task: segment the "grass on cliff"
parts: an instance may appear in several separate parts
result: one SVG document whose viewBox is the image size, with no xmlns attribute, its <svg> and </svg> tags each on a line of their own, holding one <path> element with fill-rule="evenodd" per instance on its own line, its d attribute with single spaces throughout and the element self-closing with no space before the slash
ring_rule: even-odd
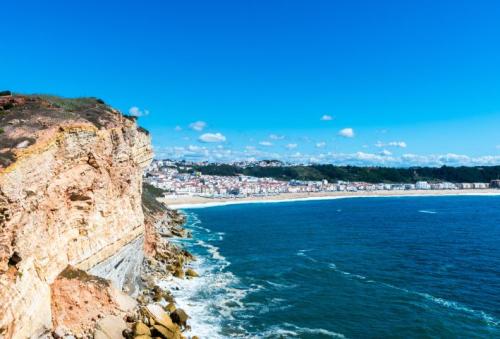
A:
<svg viewBox="0 0 500 339">
<path fill-rule="evenodd" d="M 143 183 L 142 200 L 143 208 L 147 210 L 148 212 L 153 213 L 160 213 L 165 211 L 166 207 L 156 199 L 162 197 L 165 191 L 159 188 L 153 186 L 147 183 Z"/>
<path fill-rule="evenodd" d="M 104 100 L 92 97 L 70 98 L 66 98 L 50 95 L 36 95 L 40 98 L 47 101 L 52 105 L 59 108 L 69 111 L 78 111 L 94 107 L 98 104 L 105 105 Z"/>
</svg>

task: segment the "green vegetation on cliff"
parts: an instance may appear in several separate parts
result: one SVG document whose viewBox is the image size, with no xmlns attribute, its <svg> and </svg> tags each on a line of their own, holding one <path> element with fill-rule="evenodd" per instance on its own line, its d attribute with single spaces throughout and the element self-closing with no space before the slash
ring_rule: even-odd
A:
<svg viewBox="0 0 500 339">
<path fill-rule="evenodd" d="M 164 190 L 153 186 L 147 183 L 143 182 L 142 193 L 142 205 L 145 213 L 151 213 L 151 214 L 163 212 L 165 211 L 165 206 L 156 199 L 162 197 L 163 197 Z"/>
</svg>

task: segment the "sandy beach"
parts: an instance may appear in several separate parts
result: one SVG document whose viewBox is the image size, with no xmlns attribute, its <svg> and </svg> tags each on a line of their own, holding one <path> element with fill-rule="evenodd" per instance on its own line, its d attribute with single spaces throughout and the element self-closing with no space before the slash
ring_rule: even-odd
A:
<svg viewBox="0 0 500 339">
<path fill-rule="evenodd" d="M 262 196 L 256 196 L 240 198 L 209 198 L 197 196 L 181 196 L 164 198 L 159 200 L 172 209 L 193 208 L 199 208 L 248 203 L 273 203 L 294 201 L 317 200 L 324 200 L 345 198 L 378 197 L 432 196 L 479 195 L 500 195 L 500 189 L 468 189 L 466 190 L 419 190 L 397 191 L 369 191 L 347 192 L 323 192 L 301 193 L 286 193 L 278 195 Z"/>
</svg>

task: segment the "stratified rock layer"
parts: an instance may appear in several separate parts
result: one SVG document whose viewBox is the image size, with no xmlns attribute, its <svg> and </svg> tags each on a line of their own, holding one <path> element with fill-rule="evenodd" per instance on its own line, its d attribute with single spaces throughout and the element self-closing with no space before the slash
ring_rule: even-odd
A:
<svg viewBox="0 0 500 339">
<path fill-rule="evenodd" d="M 111 256 L 144 233 L 144 217 L 141 205 L 142 173 L 152 157 L 149 135 L 136 126 L 134 119 L 129 119 L 95 99 L 60 100 L 49 97 L 18 96 L 0 115 L 2 129 L 0 137 L 0 327 L 0 337 L 24 338 L 36 335 L 52 327 L 50 286 L 61 272 L 69 265 L 86 270 Z"/>
</svg>

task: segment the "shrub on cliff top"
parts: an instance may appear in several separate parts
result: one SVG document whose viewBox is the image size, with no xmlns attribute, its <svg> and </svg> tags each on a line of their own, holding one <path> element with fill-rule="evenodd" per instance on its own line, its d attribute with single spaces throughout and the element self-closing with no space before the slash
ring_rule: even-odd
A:
<svg viewBox="0 0 500 339">
<path fill-rule="evenodd" d="M 38 97 L 49 102 L 52 106 L 66 110 L 71 111 L 78 111 L 89 108 L 93 108 L 97 105 L 101 105 L 105 104 L 103 100 L 96 98 L 92 97 L 70 98 L 64 98 L 56 96 L 48 95 L 38 95 Z"/>
</svg>

